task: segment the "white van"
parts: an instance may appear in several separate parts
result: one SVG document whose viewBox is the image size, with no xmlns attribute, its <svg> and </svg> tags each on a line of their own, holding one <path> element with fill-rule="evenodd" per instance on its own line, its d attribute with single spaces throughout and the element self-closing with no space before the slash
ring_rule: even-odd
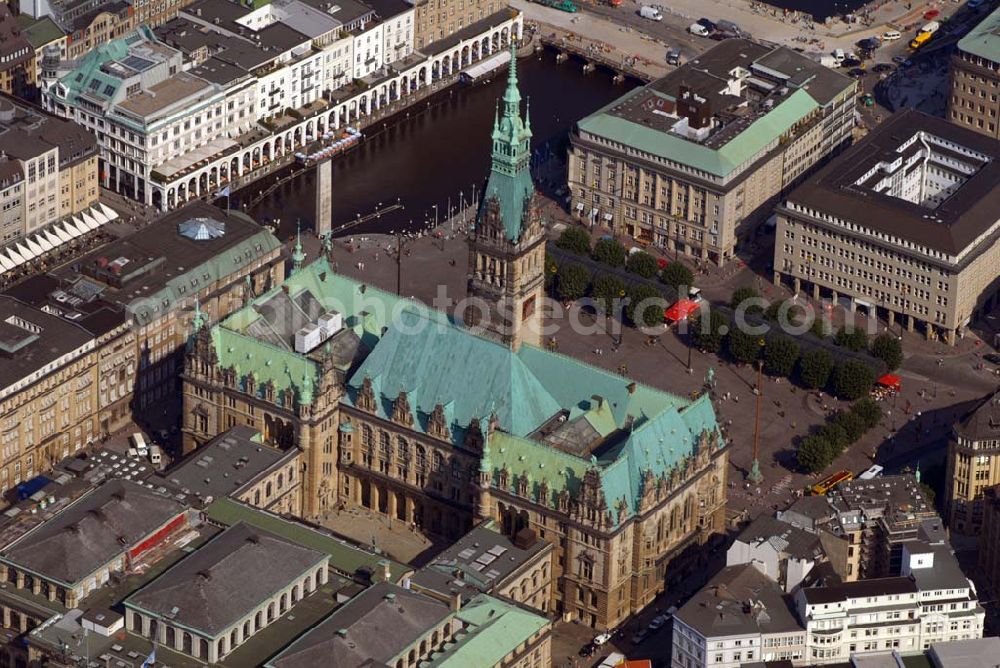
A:
<svg viewBox="0 0 1000 668">
<path fill-rule="evenodd" d="M 698 23 L 694 23 L 687 29 L 690 33 L 698 36 L 707 37 L 710 33 L 706 27 Z"/>
<path fill-rule="evenodd" d="M 159 467 L 162 463 L 163 459 L 163 455 L 161 447 L 153 444 L 149 449 L 149 455 L 150 463 L 155 467 Z"/>
<path fill-rule="evenodd" d="M 897 40 L 901 38 L 901 32 L 894 30 L 890 30 L 885 32 L 880 36 L 883 41 L 893 41 Z"/>
<path fill-rule="evenodd" d="M 639 11 L 639 15 L 644 18 L 655 21 L 662 21 L 662 13 L 654 7 L 650 6 L 642 6 Z"/>
<path fill-rule="evenodd" d="M 846 58 L 846 54 L 843 49 L 838 48 L 832 54 L 834 58 L 838 64 L 843 62 Z"/>
<path fill-rule="evenodd" d="M 148 456 L 148 447 L 142 433 L 140 432 L 136 432 L 131 436 L 137 455 L 144 458 Z"/>
<path fill-rule="evenodd" d="M 868 469 L 864 472 L 859 475 L 858 478 L 860 480 L 868 480 L 877 478 L 882 476 L 883 470 L 884 472 L 884 467 L 880 465 L 874 465 Z"/>
</svg>

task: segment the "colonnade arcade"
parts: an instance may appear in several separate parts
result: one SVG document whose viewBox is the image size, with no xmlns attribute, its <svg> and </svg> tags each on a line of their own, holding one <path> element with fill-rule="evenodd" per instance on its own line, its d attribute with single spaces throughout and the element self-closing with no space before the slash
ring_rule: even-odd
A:
<svg viewBox="0 0 1000 668">
<path fill-rule="evenodd" d="M 210 197 L 233 181 L 267 164 L 308 146 L 328 132 L 356 125 L 365 118 L 422 88 L 454 75 L 469 65 L 508 48 L 511 34 L 520 39 L 523 17 L 519 14 L 489 33 L 461 42 L 445 51 L 431 56 L 353 96 L 332 104 L 318 113 L 238 151 L 237 155 L 220 157 L 193 172 L 161 184 L 151 179 L 151 204 L 159 210 L 169 210 L 201 197 Z"/>
</svg>

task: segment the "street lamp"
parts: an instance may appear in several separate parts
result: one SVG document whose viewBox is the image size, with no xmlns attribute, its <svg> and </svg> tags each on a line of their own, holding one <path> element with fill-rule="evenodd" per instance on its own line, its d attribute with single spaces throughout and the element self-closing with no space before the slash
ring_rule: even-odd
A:
<svg viewBox="0 0 1000 668">
<path fill-rule="evenodd" d="M 754 485 L 759 485 L 763 479 L 759 461 L 759 430 L 761 403 L 763 394 L 762 375 L 763 360 L 758 360 L 757 392 L 755 416 L 754 437 L 751 468 L 748 474 L 748 481 Z"/>
</svg>

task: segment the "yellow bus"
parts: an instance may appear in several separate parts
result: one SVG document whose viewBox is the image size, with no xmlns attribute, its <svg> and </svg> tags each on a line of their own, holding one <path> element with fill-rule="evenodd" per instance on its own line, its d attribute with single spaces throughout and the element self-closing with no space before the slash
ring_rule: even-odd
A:
<svg viewBox="0 0 1000 668">
<path fill-rule="evenodd" d="M 851 471 L 841 470 L 828 476 L 810 487 L 810 492 L 814 495 L 824 495 L 841 483 L 852 480 L 855 476 Z"/>
</svg>

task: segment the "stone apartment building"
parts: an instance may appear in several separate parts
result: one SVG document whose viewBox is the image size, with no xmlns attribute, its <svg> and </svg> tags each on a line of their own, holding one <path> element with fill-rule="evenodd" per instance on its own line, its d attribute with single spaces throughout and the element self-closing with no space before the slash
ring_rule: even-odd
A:
<svg viewBox="0 0 1000 668">
<path fill-rule="evenodd" d="M 0 163 L 15 163 L 20 170 L 22 188 L 3 201 L 6 223 L 1 231 L 5 242 L 29 236 L 58 221 L 89 209 L 98 203 L 98 148 L 96 139 L 90 132 L 73 123 L 43 113 L 10 100 L 0 100 Z M 20 217 L 21 225 L 15 224 Z"/>
<path fill-rule="evenodd" d="M 979 502 L 981 506 L 981 523 L 979 533 L 979 567 L 985 576 L 988 583 L 994 592 L 1000 590 L 1000 487 L 991 486 L 983 490 L 982 498 Z"/>
<path fill-rule="evenodd" d="M 48 470 L 53 464 L 85 447 L 101 437 L 116 415 L 128 415 L 128 403 L 116 390 L 124 389 L 130 379 L 124 370 L 127 359 L 121 350 L 131 350 L 131 333 L 127 321 L 119 314 L 104 308 L 78 313 L 78 319 L 68 320 L 55 313 L 43 310 L 29 301 L 37 283 L 32 281 L 16 287 L 0 297 L 0 424 L 0 493 L 8 491 L 19 483 Z"/>
<path fill-rule="evenodd" d="M 994 486 L 1000 484 L 1000 394 L 993 392 L 984 397 L 953 426 L 948 448 L 946 501 L 948 525 L 952 531 L 972 536 L 980 535 L 984 528 L 985 492 Z"/>
<path fill-rule="evenodd" d="M 214 327 L 198 326 L 188 350 L 184 375 L 184 446 L 190 450 L 202 445 L 234 422 L 262 430 L 265 443 L 303 451 L 303 516 L 313 520 L 339 504 L 365 507 L 435 534 L 457 538 L 483 519 L 493 519 L 509 538 L 528 528 L 553 545 L 551 610 L 598 628 L 611 628 L 698 567 L 703 545 L 723 528 L 729 451 L 707 397 L 690 400 L 661 392 L 537 347 L 537 333 L 521 332 L 524 316 L 507 336 L 482 337 L 450 321 L 445 314 L 335 274 L 324 257 L 305 267 L 299 247 L 293 252 L 294 270 L 287 279 Z M 540 280 L 543 264 L 527 261 L 535 247 L 516 244 L 530 224 L 534 197 L 520 134 L 524 128 L 512 64 L 503 113 L 494 132 L 495 165 L 511 177 L 510 187 L 486 189 L 480 222 L 497 223 L 521 254 L 510 259 L 522 268 L 515 281 L 503 281 L 497 298 L 524 306 L 524 288 Z M 470 240 L 470 267 L 480 267 L 475 258 L 487 257 L 485 274 L 501 272 L 496 246 L 473 234 Z"/>
<path fill-rule="evenodd" d="M 990 14 L 963 37 L 959 41 L 951 56 L 950 79 L 950 91 L 947 116 L 952 122 L 993 138 L 1000 139 L 1000 8 Z"/>
<path fill-rule="evenodd" d="M 890 327 L 898 321 L 912 331 L 919 327 L 928 338 L 953 343 L 975 318 L 995 307 L 1000 263 L 1000 244 L 995 243 L 1000 230 L 1000 142 L 944 120 L 910 109 L 898 112 L 790 194 L 777 211 L 777 234 L 774 251 L 774 281 L 787 281 L 795 291 L 810 289 L 817 300 L 821 295 L 887 319 Z"/>
<path fill-rule="evenodd" d="M 568 168 L 572 210 L 585 224 L 608 226 L 639 241 L 721 264 L 732 257 L 735 249 L 771 212 L 774 204 L 817 164 L 850 142 L 854 125 L 856 82 L 789 49 L 765 46 L 745 39 L 728 39 L 661 79 L 629 93 L 579 122 L 571 137 Z"/>
<path fill-rule="evenodd" d="M 29 96 L 37 80 L 37 76 L 35 52 L 6 3 L 0 3 L 0 93 L 16 96 Z"/>
<path fill-rule="evenodd" d="M 504 5 L 495 0 L 411 0 L 415 8 L 414 33 L 414 47 L 419 50 L 448 37 L 503 9 Z"/>
</svg>

